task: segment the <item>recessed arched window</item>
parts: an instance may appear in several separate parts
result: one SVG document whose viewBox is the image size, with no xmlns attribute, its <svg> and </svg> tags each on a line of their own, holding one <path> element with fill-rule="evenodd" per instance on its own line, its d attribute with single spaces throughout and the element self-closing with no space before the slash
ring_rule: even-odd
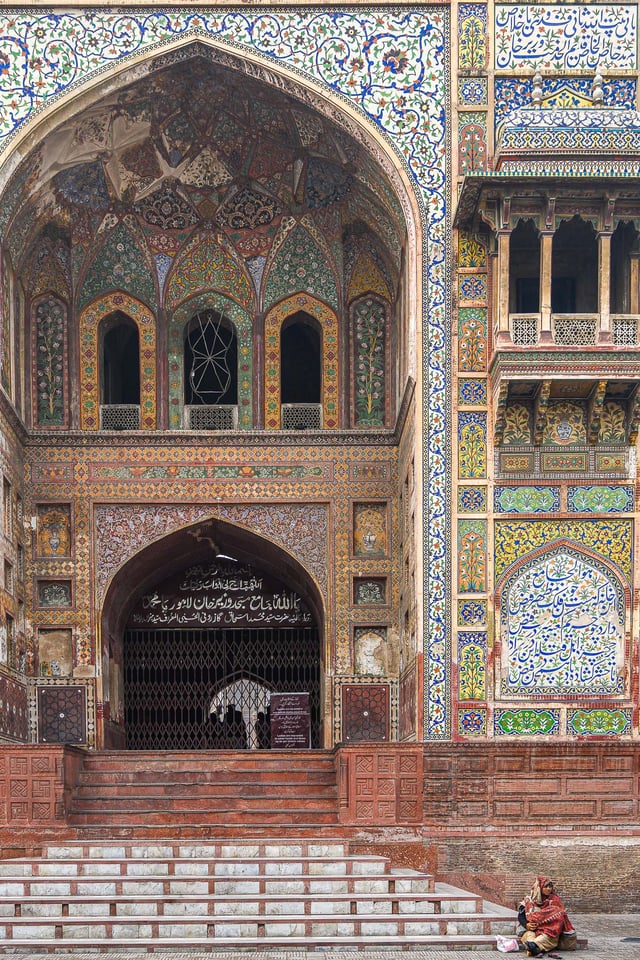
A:
<svg viewBox="0 0 640 960">
<path fill-rule="evenodd" d="M 313 429 L 322 427 L 322 340 L 321 331 L 316 320 L 304 312 L 299 312 L 286 319 L 281 328 L 281 384 L 282 428 L 287 429 Z"/>
<path fill-rule="evenodd" d="M 598 312 L 598 255 L 596 235 L 592 224 L 575 215 L 571 220 L 562 222 L 555 233 L 553 241 L 552 267 L 551 304 L 552 313 L 557 314 L 594 313 Z"/>
<path fill-rule="evenodd" d="M 192 429 L 230 429 L 237 426 L 238 380 L 237 374 L 238 358 L 237 338 L 234 328 L 224 315 L 216 311 L 201 311 L 193 317 L 187 327 L 184 345 L 184 395 L 186 426 Z"/>
<path fill-rule="evenodd" d="M 511 233 L 509 262 L 510 276 L 510 313 L 529 314 L 537 314 L 540 309 L 540 241 L 538 232 L 532 220 L 521 220 Z"/>
<path fill-rule="evenodd" d="M 616 228 L 611 239 L 611 267 L 610 302 L 611 312 L 615 314 L 622 314 L 635 313 L 638 302 L 638 292 L 637 287 L 638 271 L 632 269 L 633 262 L 637 263 L 640 253 L 638 232 L 632 222 L 620 222 Z M 636 286 L 635 291 L 633 287 L 634 281 Z"/>
<path fill-rule="evenodd" d="M 140 429 L 140 365 L 139 334 L 137 326 L 125 313 L 115 312 L 104 319 L 100 325 L 101 361 L 100 381 L 101 399 L 101 429 Z"/>
</svg>

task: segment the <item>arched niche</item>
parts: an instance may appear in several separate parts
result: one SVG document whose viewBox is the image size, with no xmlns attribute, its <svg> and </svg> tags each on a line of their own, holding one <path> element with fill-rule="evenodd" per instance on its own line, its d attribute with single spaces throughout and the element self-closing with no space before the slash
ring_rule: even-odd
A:
<svg viewBox="0 0 640 960">
<path fill-rule="evenodd" d="M 282 424 L 281 413 L 281 329 L 286 320 L 300 313 L 305 313 L 316 320 L 321 331 L 322 392 L 321 399 L 323 429 L 333 429 L 338 427 L 338 404 L 339 366 L 338 343 L 338 318 L 334 311 L 320 301 L 304 293 L 298 293 L 280 302 L 265 316 L 265 382 L 264 386 L 265 422 L 266 429 L 280 429 Z"/>
<path fill-rule="evenodd" d="M 265 594 L 256 593 L 253 609 L 263 609 L 275 587 L 286 608 L 291 597 L 298 598 L 304 615 L 299 624 L 312 628 L 316 634 L 287 640 L 286 657 L 297 656 L 296 642 L 316 643 L 315 651 L 306 650 L 306 666 L 313 659 L 317 677 L 317 686 L 314 692 L 316 717 L 315 746 L 322 745 L 324 721 L 322 715 L 324 677 L 328 668 L 324 658 L 327 650 L 324 601 L 312 576 L 293 556 L 271 541 L 237 525 L 216 519 L 197 523 L 179 529 L 142 548 L 113 575 L 98 614 L 104 697 L 108 704 L 103 735 L 105 747 L 117 747 L 126 744 L 125 693 L 126 638 L 129 628 L 172 630 L 189 629 L 189 623 L 174 621 L 174 613 L 167 614 L 166 596 L 170 594 L 170 585 L 179 581 L 189 598 L 191 586 L 196 590 L 199 601 L 194 622 L 196 628 L 213 632 L 229 625 L 216 620 L 217 609 L 224 609 L 237 597 L 253 596 L 254 584 L 246 584 L 241 588 L 228 581 L 249 569 L 252 577 L 266 578 Z M 234 662 L 227 677 L 216 676 L 202 688 L 197 707 L 202 712 L 229 699 L 229 686 L 242 681 L 276 691 L 282 679 L 256 667 L 255 653 L 262 649 L 266 659 L 270 654 L 270 642 L 266 635 L 254 640 L 254 657 L 243 663 Z M 209 594 L 202 587 L 203 578 L 208 592 L 210 574 L 223 580 L 218 604 L 205 602 Z M 277 619 L 277 606 L 275 602 L 276 618 L 265 617 L 267 632 Z M 145 610 L 149 612 L 148 623 L 135 614 Z M 204 735 L 198 747 L 211 747 Z M 183 610 L 195 609 L 185 603 Z"/>
<path fill-rule="evenodd" d="M 156 325 L 154 316 L 147 306 L 124 293 L 119 292 L 110 294 L 95 301 L 82 311 L 79 322 L 81 367 L 80 372 L 80 406 L 81 428 L 87 430 L 99 430 L 100 362 L 99 326 L 102 320 L 114 313 L 124 313 L 137 326 L 139 335 L 140 393 L 140 427 L 145 430 L 154 429 L 156 425 Z"/>
<path fill-rule="evenodd" d="M 252 366 L 252 347 L 253 325 L 251 317 L 244 308 L 219 292 L 211 291 L 190 299 L 178 307 L 169 319 L 168 332 L 168 375 L 169 423 L 170 429 L 181 429 L 184 424 L 184 398 L 185 394 L 184 343 L 187 327 L 192 317 L 201 312 L 212 311 L 222 314 L 234 328 L 237 341 L 237 382 L 238 428 L 249 429 L 253 426 Z"/>
<path fill-rule="evenodd" d="M 613 695 L 624 693 L 626 653 L 626 628 L 631 595 L 618 570 L 607 560 L 568 541 L 559 541 L 524 558 L 512 567 L 497 586 L 496 599 L 500 645 L 498 696 L 503 698 L 535 695 L 548 697 Z"/>
</svg>

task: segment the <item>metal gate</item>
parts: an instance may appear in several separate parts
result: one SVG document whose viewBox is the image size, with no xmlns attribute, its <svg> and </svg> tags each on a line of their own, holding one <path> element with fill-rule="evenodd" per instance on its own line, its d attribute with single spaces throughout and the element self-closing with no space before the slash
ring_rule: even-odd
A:
<svg viewBox="0 0 640 960">
<path fill-rule="evenodd" d="M 272 692 L 309 692 L 311 746 L 320 747 L 320 654 L 317 628 L 298 628 L 187 630 L 127 630 L 124 637 L 124 686 L 127 747 L 133 750 L 184 750 L 222 748 L 242 749 L 263 748 L 268 745 L 260 730 Z M 220 736 L 220 723 L 235 714 L 236 737 Z"/>
</svg>

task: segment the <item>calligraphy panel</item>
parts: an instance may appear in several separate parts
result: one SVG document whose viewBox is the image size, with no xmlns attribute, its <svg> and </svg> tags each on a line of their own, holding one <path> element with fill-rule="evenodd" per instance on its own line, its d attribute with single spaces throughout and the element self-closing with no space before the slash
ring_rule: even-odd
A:
<svg viewBox="0 0 640 960">
<path fill-rule="evenodd" d="M 308 626 L 312 624 L 311 615 L 297 594 L 251 566 L 227 559 L 193 566 L 166 580 L 143 596 L 133 610 L 130 622 L 131 627 L 178 627 L 207 628 L 213 626 L 251 627 L 260 626 Z"/>
<path fill-rule="evenodd" d="M 515 70 L 552 69 L 558 72 L 585 70 L 605 72 L 636 69 L 636 50 L 637 13 L 635 4 L 588 5 L 584 4 L 542 5 L 510 5 L 498 4 L 495 9 L 495 65 L 497 70 Z"/>
<path fill-rule="evenodd" d="M 540 555 L 520 566 L 504 585 L 501 601 L 501 632 L 504 650 L 508 651 L 508 657 L 502 664 L 501 695 L 570 693 L 602 695 L 623 692 L 625 595 L 622 584 L 606 565 L 575 550 L 563 546 Z"/>
</svg>

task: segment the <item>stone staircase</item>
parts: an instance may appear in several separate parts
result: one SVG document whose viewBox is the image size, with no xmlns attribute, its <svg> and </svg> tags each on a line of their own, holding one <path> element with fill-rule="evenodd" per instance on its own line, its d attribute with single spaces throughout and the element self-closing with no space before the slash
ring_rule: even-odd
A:
<svg viewBox="0 0 640 960">
<path fill-rule="evenodd" d="M 67 823 L 73 826 L 101 828 L 103 836 L 128 826 L 135 830 L 171 827 L 169 832 L 173 837 L 175 827 L 183 834 L 214 828 L 245 833 L 273 831 L 274 825 L 305 829 L 310 833 L 339 823 L 335 763 L 332 751 L 279 752 L 275 751 L 196 751 L 192 752 L 130 751 L 104 751 L 85 754 L 75 790 L 67 809 Z"/>
<path fill-rule="evenodd" d="M 0 955 L 45 952 L 194 950 L 345 949 L 494 949 L 496 934 L 513 934 L 516 918 L 511 910 L 484 907 L 481 897 L 435 882 L 433 877 L 410 869 L 394 869 L 384 856 L 349 855 L 347 842 L 332 840 L 207 839 L 115 839 L 107 840 L 76 840 L 48 846 L 40 858 L 0 860 Z"/>
</svg>

